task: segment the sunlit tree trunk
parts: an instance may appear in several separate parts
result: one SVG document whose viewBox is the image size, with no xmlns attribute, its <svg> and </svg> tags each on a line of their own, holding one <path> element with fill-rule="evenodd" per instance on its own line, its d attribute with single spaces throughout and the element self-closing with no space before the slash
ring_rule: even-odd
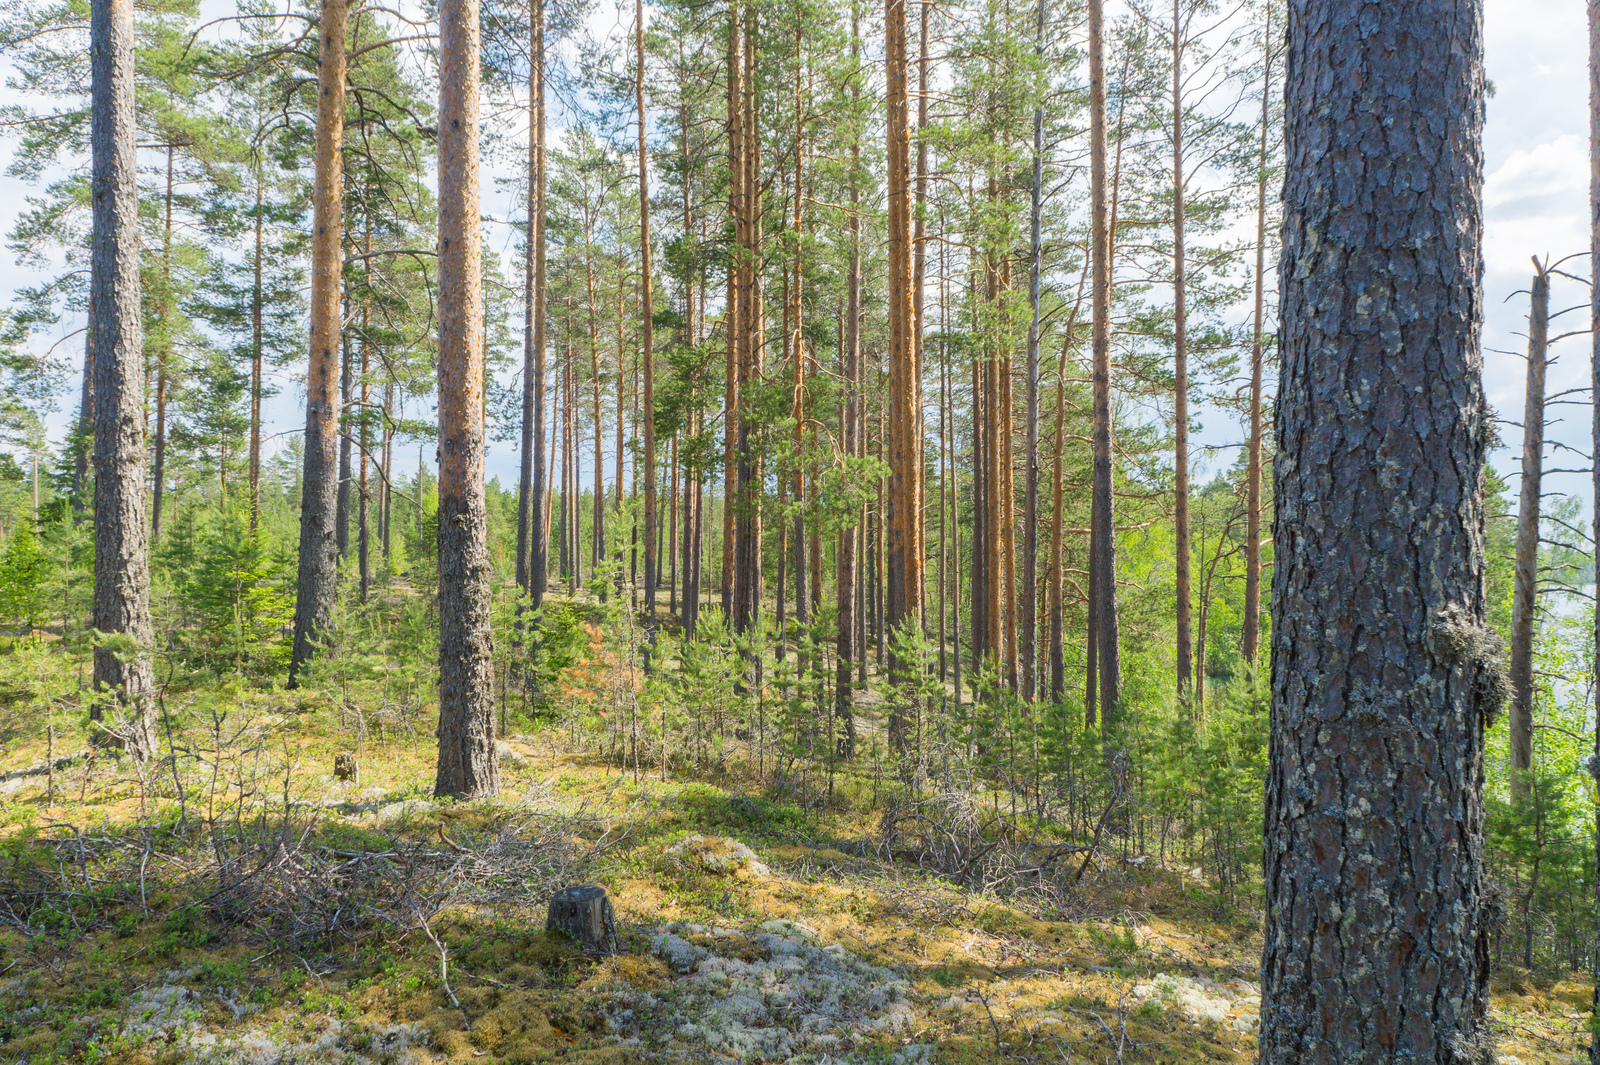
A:
<svg viewBox="0 0 1600 1065">
<path fill-rule="evenodd" d="M 544 222 L 545 201 L 544 0 L 530 0 L 529 141 L 527 164 L 527 188 L 528 206 L 524 284 L 525 315 L 523 381 L 516 574 L 517 586 L 529 595 L 532 607 L 539 607 L 547 584 L 547 528 L 545 494 L 544 402 L 545 398 L 545 255 Z"/>
<path fill-rule="evenodd" d="M 847 219 L 847 266 L 844 326 L 841 434 L 841 449 L 846 456 L 854 457 L 859 453 L 860 395 L 861 240 L 862 236 L 859 178 L 860 156 L 859 136 L 853 136 L 850 145 L 849 195 L 850 207 Z M 854 713 L 853 672 L 863 652 L 857 640 L 859 515 L 851 515 L 858 520 L 840 530 L 837 548 L 837 582 L 836 593 L 837 627 L 835 695 L 835 709 L 840 734 L 833 739 L 838 754 L 847 758 L 854 756 L 856 737 Z M 860 56 L 859 3 L 851 0 L 851 54 L 853 66 Z M 859 99 L 859 86 L 853 79 L 848 89 L 853 103 Z"/>
<path fill-rule="evenodd" d="M 645 587 L 646 638 L 654 645 L 656 588 L 659 574 L 656 526 L 657 495 L 655 455 L 653 290 L 649 201 L 648 158 L 646 138 L 644 24 L 642 0 L 635 0 L 636 105 L 638 118 L 638 184 L 640 208 L 639 237 L 641 261 L 640 293 L 642 404 L 642 438 L 644 494 L 644 525 L 647 531 L 645 547 Z"/>
<path fill-rule="evenodd" d="M 1180 700 L 1187 697 L 1192 687 L 1193 650 L 1191 628 L 1191 559 L 1189 510 L 1187 289 L 1186 284 L 1184 119 L 1182 71 L 1184 32 L 1182 21 L 1182 0 L 1174 0 L 1172 34 L 1171 128 L 1173 176 L 1173 248 L 1172 252 L 1174 299 L 1174 426 L 1175 434 L 1174 539 L 1177 689 Z"/>
<path fill-rule="evenodd" d="M 466 799 L 497 795 L 499 780 L 493 721 L 491 600 L 484 473 L 484 364 L 479 181 L 479 33 L 477 0 L 443 0 L 439 9 L 440 87 L 438 172 L 439 196 L 438 399 L 439 419 L 438 606 L 439 618 L 439 750 L 435 794 Z"/>
<path fill-rule="evenodd" d="M 1040 281 L 1042 250 L 1041 225 L 1043 146 L 1043 111 L 1041 102 L 1034 110 L 1030 227 L 1030 314 L 1025 370 L 1024 515 L 1023 578 L 1019 595 L 1021 610 L 1020 632 L 1023 699 L 1031 702 L 1037 695 L 1038 521 L 1038 460 L 1040 304 Z M 1045 21 L 1044 0 L 1037 5 L 1036 55 L 1043 57 Z"/>
<path fill-rule="evenodd" d="M 739 389 L 744 331 L 740 261 L 735 257 L 728 267 L 725 318 L 726 367 L 725 371 L 723 495 L 721 570 L 721 604 L 725 621 L 731 621 L 733 614 L 734 563 L 736 553 L 736 499 L 740 393 Z M 726 80 L 729 189 L 728 212 L 736 232 L 735 243 L 740 246 L 738 235 L 743 209 L 744 160 L 743 115 L 743 32 L 740 0 L 728 0 L 728 43 Z"/>
<path fill-rule="evenodd" d="M 920 536 L 922 496 L 921 397 L 920 362 L 915 324 L 917 304 L 912 292 L 912 187 L 910 157 L 906 0 L 885 0 L 885 51 L 888 161 L 886 174 L 889 344 L 889 373 L 885 430 L 889 480 L 887 494 L 885 639 L 891 639 L 902 622 L 920 625 L 923 605 L 923 561 Z M 890 742 L 904 750 L 913 726 L 896 711 L 889 721 Z M 904 671 L 912 664 L 891 659 L 891 672 Z"/>
<path fill-rule="evenodd" d="M 1091 588 L 1099 718 L 1103 727 L 1114 725 L 1120 696 L 1120 653 L 1118 632 L 1113 497 L 1113 457 L 1110 371 L 1111 249 L 1106 172 L 1106 87 L 1104 65 L 1103 0 L 1089 0 L 1091 207 L 1092 306 L 1093 471 Z M 1090 722 L 1093 726 L 1094 707 L 1089 708 Z"/>
<path fill-rule="evenodd" d="M 94 683 L 100 698 L 90 707 L 96 741 L 122 745 L 140 761 L 155 754 L 149 570 L 145 518 L 145 461 L 142 383 L 141 294 L 137 191 L 133 6 L 130 0 L 94 0 L 90 7 L 92 228 L 90 297 L 92 310 L 95 501 L 94 629 L 112 638 L 95 644 Z M 114 707 L 108 726 L 105 707 Z"/>
<path fill-rule="evenodd" d="M 290 666 L 289 687 L 294 687 L 330 621 L 336 587 L 335 519 L 337 484 L 337 388 L 342 260 L 342 163 L 348 7 L 345 0 L 323 0 L 319 25 L 320 49 L 311 261 L 310 356 L 307 374 L 307 422 L 305 435 L 294 647 Z"/>
<path fill-rule="evenodd" d="M 1275 43 L 1271 30 L 1271 14 L 1275 0 L 1266 0 L 1263 81 L 1258 153 L 1256 249 L 1253 322 L 1251 352 L 1250 419 L 1247 466 L 1246 565 L 1245 598 L 1241 642 L 1241 654 L 1251 679 L 1255 676 L 1260 623 L 1262 553 L 1261 521 L 1262 503 L 1264 324 L 1267 224 L 1267 162 L 1273 59 Z"/>
</svg>

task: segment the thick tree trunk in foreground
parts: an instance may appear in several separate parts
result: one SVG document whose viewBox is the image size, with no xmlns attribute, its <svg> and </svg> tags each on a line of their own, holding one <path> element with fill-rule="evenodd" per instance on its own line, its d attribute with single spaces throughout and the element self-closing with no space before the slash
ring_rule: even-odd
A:
<svg viewBox="0 0 1600 1065">
<path fill-rule="evenodd" d="M 145 465 L 134 85 L 132 0 L 95 0 L 91 7 L 92 149 L 91 185 L 93 218 L 91 290 L 94 386 L 95 550 L 93 624 L 97 632 L 121 638 L 98 645 L 93 655 L 96 692 L 107 692 L 114 720 L 97 737 L 124 746 L 139 760 L 151 756 L 156 750 L 153 721 L 148 549 L 145 522 Z M 106 715 L 97 704 L 90 716 L 99 721 Z"/>
<path fill-rule="evenodd" d="M 1534 683 L 1533 660 L 1538 600 L 1538 555 L 1541 502 L 1545 388 L 1548 335 L 1550 277 L 1544 266 L 1535 258 L 1536 271 L 1531 284 L 1522 466 L 1515 560 L 1510 666 L 1511 696 L 1509 728 L 1511 797 L 1518 803 L 1531 799 Z"/>
<path fill-rule="evenodd" d="M 439 354 L 438 377 L 439 439 L 438 586 L 440 642 L 438 757 L 435 794 L 467 798 L 493 796 L 500 789 L 493 726 L 490 564 L 487 547 L 487 514 L 484 483 L 484 368 L 479 185 L 479 29 L 477 0 L 446 0 L 440 5 L 439 216 Z"/>
<path fill-rule="evenodd" d="M 1487 1061 L 1493 1047 L 1485 1023 L 1488 941 L 1483 913 L 1483 734 L 1505 686 L 1496 638 L 1485 628 L 1482 479 L 1487 424 L 1479 352 L 1481 249 L 1482 10 L 1477 0 L 1417 0 L 1375 5 L 1338 0 L 1290 0 L 1288 24 L 1280 382 L 1277 427 L 1271 766 L 1266 800 L 1264 994 L 1260 1049 L 1262 1065 L 1379 1061 L 1461 1063 Z"/>
<path fill-rule="evenodd" d="M 345 0 L 323 0 L 319 29 L 320 51 L 311 263 L 310 354 L 307 375 L 307 418 L 304 451 L 294 646 L 290 666 L 289 687 L 294 688 L 330 620 L 336 589 L 337 418 L 342 257 L 342 157 L 348 9 Z"/>
</svg>

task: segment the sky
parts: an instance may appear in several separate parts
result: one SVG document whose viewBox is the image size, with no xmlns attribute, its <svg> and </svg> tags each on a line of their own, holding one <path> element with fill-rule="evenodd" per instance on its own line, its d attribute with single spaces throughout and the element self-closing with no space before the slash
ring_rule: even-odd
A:
<svg viewBox="0 0 1600 1065">
<path fill-rule="evenodd" d="M 1504 446 L 1491 457 L 1495 465 L 1509 480 L 1517 469 L 1524 395 L 1527 298 L 1533 256 L 1560 259 L 1586 250 L 1588 161 L 1585 7 L 1570 0 L 1485 0 L 1486 68 L 1495 93 L 1488 102 L 1484 144 L 1485 274 L 1484 379 L 1487 394 L 1500 419 Z M 1548 385 L 1550 394 L 1589 385 L 1586 339 L 1577 335 L 1554 346 Z M 1586 405 L 1551 407 L 1548 437 L 1589 452 L 1589 412 Z M 295 408 L 304 401 L 286 374 L 282 395 L 267 411 L 272 433 L 293 428 L 303 417 Z M 9 231 L 31 187 L 0 174 L 0 231 Z M 488 473 L 514 484 L 516 465 L 513 443 L 491 445 Z M 1587 302 L 1587 285 L 1558 278 L 1552 293 L 1553 311 Z M 0 251 L 0 296 L 37 279 Z M 591 28 L 599 34 L 627 32 L 627 23 L 603 0 Z M 1587 473 L 1549 476 L 1546 489 L 1587 496 Z M 1585 328 L 1586 316 L 1580 309 L 1553 321 L 1551 335 Z M 1588 462 L 1567 451 L 1546 457 L 1546 467 L 1577 468 Z M 508 252 L 512 235 L 502 226 L 489 228 L 486 239 Z M 1586 255 L 1569 261 L 1565 267 L 1582 278 L 1589 273 Z M 49 420 L 57 440 L 66 421 L 60 414 Z M 0 168 L 10 156 L 11 142 L 0 140 Z M 1227 458 L 1217 457 L 1212 465 L 1226 465 Z"/>
</svg>

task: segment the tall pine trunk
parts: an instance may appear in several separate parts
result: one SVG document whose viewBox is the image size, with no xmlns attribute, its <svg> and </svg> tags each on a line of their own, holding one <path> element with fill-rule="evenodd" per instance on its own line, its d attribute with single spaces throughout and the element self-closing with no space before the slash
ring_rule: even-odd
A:
<svg viewBox="0 0 1600 1065">
<path fill-rule="evenodd" d="M 841 529 L 838 540 L 836 601 L 837 619 L 835 710 L 841 734 L 832 738 L 837 754 L 848 759 L 854 755 L 856 738 L 854 712 L 853 671 L 863 655 L 858 639 L 858 520 Z M 843 362 L 841 446 L 844 454 L 852 459 L 859 453 L 860 395 L 861 238 L 862 234 L 859 179 L 860 150 L 859 137 L 853 137 L 850 146 L 849 194 L 850 209 L 847 221 L 848 263 L 847 267 Z M 858 0 L 851 0 L 851 58 L 858 62 L 860 53 Z M 859 99 L 858 82 L 852 80 L 850 88 L 852 103 Z"/>
<path fill-rule="evenodd" d="M 142 382 L 141 295 L 137 191 L 133 7 L 130 0 L 95 0 L 91 5 L 91 185 L 92 207 L 91 291 L 94 387 L 95 546 L 93 624 L 96 631 L 118 639 L 97 643 L 94 653 L 94 683 L 98 697 L 91 708 L 96 740 L 123 746 L 140 761 L 155 754 L 149 570 L 145 518 L 145 461 Z"/>
<path fill-rule="evenodd" d="M 348 9 L 346 0 L 323 0 L 319 25 L 320 48 L 311 263 L 310 352 L 307 374 L 307 417 L 304 450 L 294 645 L 288 684 L 293 689 L 330 621 L 336 589 L 335 515 L 337 486 L 337 388 L 342 260 L 342 160 Z"/>
<path fill-rule="evenodd" d="M 1262 1065 L 1390 1060 L 1455 1064 L 1488 1060 L 1494 1047 L 1486 1019 L 1489 945 L 1483 861 L 1484 731 L 1505 689 L 1497 637 L 1484 625 L 1483 454 L 1491 431 L 1481 381 L 1482 8 L 1478 0 L 1427 0 L 1360 6 L 1343 0 L 1290 0 L 1287 38 L 1286 142 L 1274 541 L 1271 734 L 1265 829 Z M 1390 175 L 1427 174 L 1425 187 Z"/>
<path fill-rule="evenodd" d="M 1110 372 L 1111 244 L 1106 167 L 1106 88 L 1104 64 L 1103 0 L 1089 0 L 1091 154 L 1092 304 L 1093 472 L 1091 554 L 1092 639 L 1097 660 L 1094 677 L 1101 726 L 1107 728 L 1115 724 L 1120 696 L 1120 655 L 1116 598 L 1115 535 L 1113 505 L 1113 453 Z M 1090 724 L 1094 723 L 1095 708 L 1089 708 Z"/>
<path fill-rule="evenodd" d="M 477 0 L 443 0 L 439 9 L 440 85 L 438 172 L 439 195 L 438 400 L 439 424 L 438 601 L 439 621 L 439 741 L 435 794 L 466 799 L 497 795 L 499 782 L 493 723 L 491 601 L 484 471 L 484 364 L 479 181 L 479 25 Z"/>
<path fill-rule="evenodd" d="M 640 209 L 639 236 L 641 263 L 640 293 L 642 404 L 641 412 L 644 492 L 645 566 L 644 602 L 646 637 L 652 649 L 654 644 L 656 590 L 659 574 L 656 525 L 657 495 L 655 451 L 653 295 L 647 140 L 647 113 L 645 107 L 645 65 L 643 0 L 636 0 L 635 15 L 636 102 L 638 121 L 638 190 Z"/>
<path fill-rule="evenodd" d="M 1262 556 L 1261 518 L 1262 508 L 1264 329 L 1267 226 L 1266 222 L 1268 142 L 1270 117 L 1272 59 L 1276 44 L 1271 32 L 1271 14 L 1275 0 L 1267 0 L 1264 36 L 1264 65 L 1258 153 L 1256 251 L 1251 355 L 1250 418 L 1247 466 L 1246 565 L 1245 600 L 1241 639 L 1241 655 L 1252 683 L 1255 676 L 1260 624 Z"/>
<path fill-rule="evenodd" d="M 1173 229 L 1174 347 L 1174 429 L 1175 433 L 1174 536 L 1177 689 L 1180 700 L 1187 698 L 1193 685 L 1193 652 L 1191 626 L 1191 556 L 1189 506 L 1187 289 L 1186 284 L 1184 118 L 1182 89 L 1183 30 L 1182 21 L 1182 0 L 1174 0 L 1172 35 L 1172 97 Z"/>
<path fill-rule="evenodd" d="M 1020 652 L 1022 660 L 1022 697 L 1031 703 L 1037 694 L 1038 522 L 1038 463 L 1039 378 L 1041 238 L 1043 117 L 1042 102 L 1034 109 L 1032 172 L 1030 212 L 1030 313 L 1025 370 L 1024 516 L 1023 574 L 1020 595 Z M 1045 27 L 1045 3 L 1040 0 L 1037 7 L 1036 55 L 1042 59 Z"/>
<path fill-rule="evenodd" d="M 913 294 L 912 223 L 906 0 L 885 0 L 885 46 L 888 165 L 886 173 L 889 343 L 889 373 L 885 432 L 889 477 L 886 520 L 886 596 L 883 639 L 894 641 L 902 625 L 913 625 L 920 636 L 923 601 L 923 560 L 920 537 L 922 494 L 921 406 L 920 362 L 915 324 L 917 304 Z M 912 725 L 896 708 L 889 720 L 889 740 L 897 749 L 906 749 Z M 890 673 L 903 674 L 914 665 L 891 654 Z"/>
<path fill-rule="evenodd" d="M 547 585 L 548 549 L 544 431 L 545 369 L 545 199 L 544 0 L 532 0 L 529 87 L 530 134 L 527 167 L 528 218 L 524 292 L 525 307 L 522 429 L 516 574 L 518 586 L 528 594 L 531 607 L 538 609 Z"/>
</svg>

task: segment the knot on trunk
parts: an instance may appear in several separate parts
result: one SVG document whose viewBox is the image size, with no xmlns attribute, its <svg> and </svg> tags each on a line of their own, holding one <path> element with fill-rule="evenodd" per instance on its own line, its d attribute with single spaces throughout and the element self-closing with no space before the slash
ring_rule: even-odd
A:
<svg viewBox="0 0 1600 1065">
<path fill-rule="evenodd" d="M 1511 688 L 1505 657 L 1505 641 L 1472 611 L 1458 604 L 1449 604 L 1439 609 L 1431 620 L 1430 633 L 1437 648 L 1453 663 L 1469 671 L 1473 677 L 1475 705 L 1482 714 L 1485 728 L 1492 728 L 1508 698 Z"/>
</svg>

